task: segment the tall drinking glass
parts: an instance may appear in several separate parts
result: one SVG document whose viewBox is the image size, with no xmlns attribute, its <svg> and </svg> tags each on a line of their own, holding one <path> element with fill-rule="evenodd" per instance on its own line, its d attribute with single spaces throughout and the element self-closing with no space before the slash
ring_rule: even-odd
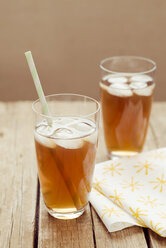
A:
<svg viewBox="0 0 166 248">
<path fill-rule="evenodd" d="M 43 197 L 47 211 L 53 216 L 60 219 L 71 219 L 79 217 L 83 213 L 88 201 L 88 197 L 91 190 L 91 185 L 95 161 L 97 145 L 98 135 L 99 113 L 100 107 L 98 102 L 92 98 L 80 95 L 68 94 L 55 94 L 46 97 L 49 109 L 49 116 L 43 115 L 40 101 L 38 100 L 33 103 L 33 110 L 35 114 L 35 128 L 34 132 L 39 179 Z"/>
<path fill-rule="evenodd" d="M 155 87 L 154 76 L 156 68 L 156 64 L 151 60 L 143 57 L 125 56 L 119 56 L 117 57 L 112 57 L 102 60 L 100 64 L 101 72 L 101 79 L 100 83 L 101 99 L 103 122 L 105 139 L 108 155 L 111 158 L 125 156 L 130 156 L 142 151 L 147 131 L 151 109 L 154 89 Z"/>
</svg>

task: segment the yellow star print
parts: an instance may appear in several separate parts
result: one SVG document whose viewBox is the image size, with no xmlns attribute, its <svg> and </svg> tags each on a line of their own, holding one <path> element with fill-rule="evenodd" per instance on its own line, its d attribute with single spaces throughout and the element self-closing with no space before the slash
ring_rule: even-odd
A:
<svg viewBox="0 0 166 248">
<path fill-rule="evenodd" d="M 121 175 L 121 171 L 125 170 L 124 169 L 119 167 L 120 165 L 120 163 L 114 164 L 116 163 L 112 163 L 108 165 L 107 164 L 104 168 L 104 170 L 103 174 L 111 173 L 111 174 L 113 177 L 115 172 L 116 173 L 120 175 Z"/>
<path fill-rule="evenodd" d="M 156 151 L 154 155 L 154 159 L 159 159 L 157 158 L 162 159 L 166 159 L 166 156 L 163 151 Z"/>
<path fill-rule="evenodd" d="M 100 196 L 103 195 L 105 197 L 104 193 L 102 191 L 98 190 L 95 191 L 96 195 L 96 196 Z"/>
<path fill-rule="evenodd" d="M 123 181 L 125 182 L 120 184 L 124 185 L 123 188 L 131 188 L 131 190 L 133 193 L 135 189 L 139 189 L 142 185 L 143 187 L 143 184 L 141 184 L 137 181 L 134 181 L 133 175 L 131 178 L 131 182 L 126 181 L 128 180 Z"/>
<path fill-rule="evenodd" d="M 160 227 L 158 226 L 162 224 L 159 222 L 154 226 L 152 220 L 150 222 L 150 226 L 152 230 L 158 234 L 161 234 L 158 232 L 164 228 L 162 227 Z"/>
<path fill-rule="evenodd" d="M 141 217 L 142 216 L 146 216 L 148 215 L 142 212 L 146 212 L 148 210 L 141 210 L 138 206 L 138 209 L 137 207 L 135 212 L 131 207 L 129 208 L 132 213 L 132 216 L 136 218 L 139 222 L 138 223 L 144 226 L 146 226 L 145 222 L 144 221 Z"/>
<path fill-rule="evenodd" d="M 140 202 L 141 202 L 145 205 L 151 205 L 152 208 L 158 206 L 159 205 L 163 205 L 159 203 L 158 204 L 158 199 L 157 198 L 153 199 L 148 195 L 147 197 L 141 196 L 139 200 L 137 201 Z"/>
<path fill-rule="evenodd" d="M 160 187 L 160 192 L 164 191 L 163 190 L 163 187 L 166 186 L 166 180 L 164 178 L 164 173 L 162 173 L 161 178 L 157 177 L 156 176 L 156 181 L 150 181 L 148 182 L 153 183 L 157 185 L 152 189 L 155 189 L 159 187 Z"/>
<path fill-rule="evenodd" d="M 166 219 L 166 213 L 164 212 L 158 213 L 159 217 L 160 215 L 162 219 Z"/>
<path fill-rule="evenodd" d="M 135 172 L 138 173 L 145 169 L 145 175 L 148 175 L 148 170 L 152 170 L 151 166 L 153 165 L 150 163 L 149 164 L 147 160 L 146 159 L 145 163 L 143 163 L 139 165 L 135 165 L 134 168 L 140 168 Z"/>
<path fill-rule="evenodd" d="M 116 209 L 112 207 L 113 208 L 108 208 L 107 206 L 103 206 L 106 208 L 102 209 L 103 214 L 102 214 L 101 218 L 103 221 L 104 216 L 107 215 L 108 215 L 108 218 L 110 218 L 112 214 L 117 215 L 115 216 L 119 217 L 124 214 L 119 210 L 116 210 Z"/>
<path fill-rule="evenodd" d="M 121 200 L 126 199 L 123 197 L 123 193 L 119 193 L 118 195 L 116 188 L 114 191 L 115 194 L 113 195 L 111 195 L 108 197 L 114 200 L 112 201 L 118 205 L 120 205 L 122 208 L 123 206 L 121 202 Z"/>
<path fill-rule="evenodd" d="M 102 185 L 106 185 L 105 179 L 98 180 L 95 176 L 94 180 L 93 185 L 94 188 L 100 191 L 102 191 L 101 185 L 104 184 Z"/>
</svg>

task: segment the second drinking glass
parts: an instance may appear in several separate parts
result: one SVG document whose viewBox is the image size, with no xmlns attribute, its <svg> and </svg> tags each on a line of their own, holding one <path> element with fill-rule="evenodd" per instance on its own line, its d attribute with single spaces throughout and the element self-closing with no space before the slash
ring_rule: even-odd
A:
<svg viewBox="0 0 166 248">
<path fill-rule="evenodd" d="M 142 151 L 147 131 L 151 109 L 153 94 L 155 86 L 154 79 L 154 75 L 156 68 L 156 64 L 152 60 L 140 57 L 128 56 L 121 56 L 117 57 L 110 57 L 100 62 L 101 74 L 101 80 L 100 84 L 101 94 L 101 100 L 103 120 L 105 140 L 109 158 L 133 155 Z"/>
</svg>

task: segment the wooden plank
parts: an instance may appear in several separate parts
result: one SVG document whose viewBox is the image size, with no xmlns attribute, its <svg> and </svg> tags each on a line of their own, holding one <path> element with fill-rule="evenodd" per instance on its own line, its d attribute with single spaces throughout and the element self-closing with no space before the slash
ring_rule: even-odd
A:
<svg viewBox="0 0 166 248">
<path fill-rule="evenodd" d="M 35 220 L 36 194 L 37 179 L 36 175 L 34 151 L 33 140 L 33 118 L 31 107 L 31 103 L 15 102 L 17 103 L 0 103 L 0 176 L 0 229 L 0 247 L 6 248 L 8 247 L 12 248 L 33 247 L 34 228 Z"/>
<path fill-rule="evenodd" d="M 159 102 L 154 104 L 151 119 L 151 126 L 155 144 L 156 148 L 162 147 L 166 146 L 166 119 L 165 115 L 166 111 L 166 103 L 162 102 L 163 103 Z M 148 232 L 149 236 L 148 239 L 150 248 L 157 248 L 166 247 L 166 239 L 161 237 L 152 231 L 150 229 Z"/>
<path fill-rule="evenodd" d="M 40 211 L 39 226 L 39 230 L 38 247 L 43 248 L 65 248 L 63 247 L 72 248 L 94 248 L 93 234 L 92 229 L 91 217 L 90 213 L 89 206 L 83 215 L 77 219 L 71 220 L 59 220 L 52 217 L 47 213 L 42 199 L 41 198 L 40 205 L 41 203 Z"/>
<path fill-rule="evenodd" d="M 148 231 L 149 235 L 148 241 L 149 245 L 150 248 L 163 248 L 163 247 L 165 248 L 166 246 L 166 239 L 162 237 L 161 237 L 157 234 L 150 230 Z"/>
</svg>

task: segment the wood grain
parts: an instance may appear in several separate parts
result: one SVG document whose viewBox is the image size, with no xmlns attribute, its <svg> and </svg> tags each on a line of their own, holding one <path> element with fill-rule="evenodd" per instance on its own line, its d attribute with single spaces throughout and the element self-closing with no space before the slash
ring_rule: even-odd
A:
<svg viewBox="0 0 166 248">
<path fill-rule="evenodd" d="M 30 102 L 17 102 L 15 103 L 0 103 L 0 182 L 0 248 L 10 248 L 34 247 L 35 212 L 37 191 L 36 161 L 35 157 L 33 139 L 33 115 Z M 48 215 L 43 203 L 42 197 L 40 197 L 39 220 L 38 247 L 43 248 L 60 248 L 64 247 L 71 248 L 122 248 L 147 248 L 145 236 L 142 228 L 138 227 L 132 227 L 113 233 L 109 233 L 93 209 L 88 207 L 86 212 L 80 218 L 69 221 L 58 220 Z M 149 150 L 161 147 L 166 146 L 166 127 L 165 123 L 166 103 L 154 103 L 153 108 L 150 126 L 145 146 L 145 150 Z M 160 237 L 149 229 L 146 229 L 148 247 L 153 248 L 157 248 L 166 247 L 166 239 Z M 97 155 L 97 162 L 107 160 L 106 152 L 102 132 L 100 134 L 99 148 Z M 38 246 L 36 241 L 35 247 Z"/>
<path fill-rule="evenodd" d="M 90 213 L 89 206 L 83 215 L 77 219 L 71 220 L 59 220 L 52 217 L 47 213 L 45 208 L 44 205 L 42 197 L 40 202 L 41 206 L 40 208 L 39 229 L 39 243 L 38 247 L 41 248 L 75 248 L 94 248 L 94 244 L 92 228 L 91 216 Z"/>
<path fill-rule="evenodd" d="M 36 184 L 37 180 L 36 174 L 34 153 L 33 140 L 33 122 L 31 104 L 27 103 L 18 102 L 16 103 L 0 103 L 0 247 L 5 248 L 12 248 L 33 247 L 34 226 L 35 220 L 36 194 Z"/>
</svg>

